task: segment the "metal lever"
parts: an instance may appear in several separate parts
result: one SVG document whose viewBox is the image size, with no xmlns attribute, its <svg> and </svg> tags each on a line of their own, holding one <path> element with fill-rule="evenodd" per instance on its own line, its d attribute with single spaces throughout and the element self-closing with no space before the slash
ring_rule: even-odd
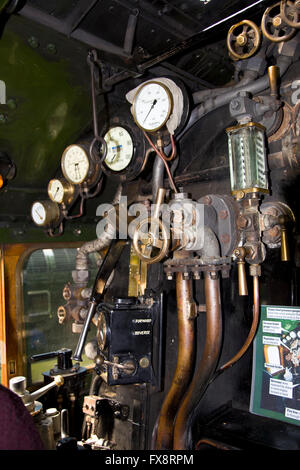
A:
<svg viewBox="0 0 300 470">
<path fill-rule="evenodd" d="M 244 247 L 240 247 L 235 250 L 234 253 L 237 258 L 238 275 L 239 295 L 242 296 L 247 296 L 248 294 L 247 282 L 246 278 L 245 263 L 246 250 Z"/>
<path fill-rule="evenodd" d="M 95 280 L 90 299 L 88 312 L 84 322 L 83 328 L 80 335 L 76 349 L 73 356 L 74 361 L 82 362 L 82 352 L 84 347 L 91 322 L 95 314 L 97 306 L 102 299 L 105 291 L 107 281 L 109 278 L 126 244 L 126 240 L 112 240 L 109 246 L 106 254 L 99 269 Z"/>
</svg>

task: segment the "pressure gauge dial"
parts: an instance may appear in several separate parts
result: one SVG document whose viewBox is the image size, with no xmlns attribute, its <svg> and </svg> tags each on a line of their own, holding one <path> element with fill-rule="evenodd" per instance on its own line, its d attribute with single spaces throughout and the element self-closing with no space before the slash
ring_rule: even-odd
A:
<svg viewBox="0 0 300 470">
<path fill-rule="evenodd" d="M 31 216 L 34 223 L 39 226 L 49 226 L 59 221 L 60 217 L 60 211 L 59 207 L 55 202 L 51 201 L 37 201 L 32 204 L 31 210 Z"/>
<path fill-rule="evenodd" d="M 105 134 L 104 139 L 107 144 L 107 155 L 104 161 L 105 165 L 111 170 L 115 172 L 121 171 L 128 167 L 132 159 L 134 151 L 134 147 L 132 138 L 129 132 L 125 128 L 120 126 L 116 126 L 109 129 L 109 131 Z"/>
<path fill-rule="evenodd" d="M 48 188 L 48 194 L 50 199 L 54 202 L 59 203 L 57 204 L 66 203 L 70 203 L 72 200 L 74 195 L 75 189 L 73 185 L 67 181 L 63 179 L 53 179 L 49 181 Z"/>
<path fill-rule="evenodd" d="M 133 102 L 133 116 L 136 123 L 139 127 L 145 131 L 154 132 L 162 128 L 168 120 L 172 111 L 173 103 L 171 92 L 164 84 L 154 81 L 149 81 L 140 86 L 135 95 Z"/>
<path fill-rule="evenodd" d="M 62 170 L 63 174 L 68 181 L 73 184 L 79 184 L 83 182 L 87 177 L 90 169 L 90 160 L 87 152 L 82 145 L 73 144 L 66 148 L 62 156 L 61 163 Z"/>
<path fill-rule="evenodd" d="M 145 140 L 142 131 L 133 123 L 132 118 L 127 107 L 125 109 L 121 106 L 112 112 L 112 116 L 103 128 L 101 133 L 107 145 L 107 154 L 105 159 L 101 165 L 103 172 L 109 177 L 115 180 L 122 181 L 130 181 L 136 178 L 142 171 L 146 163 L 146 157 Z"/>
</svg>

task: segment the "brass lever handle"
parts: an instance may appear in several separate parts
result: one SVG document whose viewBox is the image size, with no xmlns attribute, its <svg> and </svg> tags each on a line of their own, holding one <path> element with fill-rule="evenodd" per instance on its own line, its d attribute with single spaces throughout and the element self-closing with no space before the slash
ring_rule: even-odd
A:
<svg viewBox="0 0 300 470">
<path fill-rule="evenodd" d="M 271 96 L 273 96 L 277 97 L 278 91 L 278 79 L 280 75 L 280 70 L 278 66 L 271 66 L 269 67 L 268 68 L 268 73 L 270 88 L 270 92 Z"/>
<path fill-rule="evenodd" d="M 285 262 L 290 260 L 290 254 L 288 240 L 287 235 L 286 220 L 284 216 L 280 216 L 279 219 L 280 226 L 281 230 L 281 260 Z"/>
<path fill-rule="evenodd" d="M 245 263 L 246 249 L 242 247 L 238 247 L 234 252 L 234 253 L 237 258 L 238 275 L 239 295 L 242 296 L 247 296 L 248 294 L 247 281 L 246 276 Z"/>
</svg>

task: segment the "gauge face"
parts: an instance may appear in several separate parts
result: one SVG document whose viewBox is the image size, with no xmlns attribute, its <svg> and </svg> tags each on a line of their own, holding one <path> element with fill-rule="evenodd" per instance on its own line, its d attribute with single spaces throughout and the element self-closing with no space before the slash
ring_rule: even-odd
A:
<svg viewBox="0 0 300 470">
<path fill-rule="evenodd" d="M 107 144 L 107 155 L 104 162 L 107 167 L 114 172 L 118 172 L 123 170 L 128 167 L 132 159 L 134 151 L 134 147 L 133 142 L 131 136 L 128 131 L 124 128 L 120 126 L 116 126 L 111 128 L 105 135 L 104 138 Z"/>
<path fill-rule="evenodd" d="M 64 198 L 64 187 L 61 181 L 57 179 L 54 179 L 49 182 L 48 187 L 48 192 L 49 198 L 53 201 L 58 203 L 62 203 Z"/>
<path fill-rule="evenodd" d="M 72 145 L 67 147 L 63 154 L 61 162 L 62 170 L 65 177 L 68 181 L 74 184 L 78 184 L 82 183 L 85 179 L 89 171 L 90 165 L 88 156 L 85 150 L 81 146 L 77 145 Z"/>
<path fill-rule="evenodd" d="M 146 131 L 154 132 L 163 127 L 169 118 L 172 110 L 172 99 L 171 94 L 167 87 L 160 83 L 156 82 L 147 82 L 139 88 L 134 98 L 133 105 L 133 115 L 137 125 Z"/>
<path fill-rule="evenodd" d="M 50 200 L 44 201 L 37 201 L 33 203 L 31 210 L 31 215 L 33 220 L 35 224 L 39 226 L 43 226 L 50 225 L 58 221 L 60 217 L 60 210 L 58 204 Z"/>
<path fill-rule="evenodd" d="M 74 196 L 74 186 L 67 181 L 58 179 L 54 179 L 49 181 L 48 188 L 48 195 L 50 199 L 54 202 L 58 203 L 58 204 L 70 202 L 72 199 L 73 194 Z"/>
<path fill-rule="evenodd" d="M 44 225 L 46 221 L 46 210 L 44 206 L 41 202 L 36 202 L 32 205 L 31 212 L 31 216 L 33 220 L 36 225 Z"/>
</svg>

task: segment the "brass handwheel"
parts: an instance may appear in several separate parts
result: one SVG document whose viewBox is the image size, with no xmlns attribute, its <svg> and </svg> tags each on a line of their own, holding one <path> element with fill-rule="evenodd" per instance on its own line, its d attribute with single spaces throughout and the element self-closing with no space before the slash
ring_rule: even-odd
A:
<svg viewBox="0 0 300 470">
<path fill-rule="evenodd" d="M 277 3 L 266 9 L 263 15 L 261 23 L 261 28 L 264 35 L 266 37 L 273 42 L 283 42 L 289 40 L 294 34 L 296 30 L 287 24 L 283 19 L 281 13 L 281 2 L 277 2 Z"/>
<path fill-rule="evenodd" d="M 170 242 L 168 230 L 164 224 L 160 219 L 150 217 L 139 222 L 134 232 L 133 239 L 133 247 L 139 258 L 146 263 L 151 264 L 159 262 L 167 255 Z"/>
<path fill-rule="evenodd" d="M 244 20 L 234 25 L 229 29 L 227 37 L 227 46 L 230 53 L 234 58 L 239 59 L 245 59 L 250 57 L 255 54 L 259 47 L 260 43 L 261 35 L 260 30 L 254 22 L 248 20 Z"/>
<path fill-rule="evenodd" d="M 280 5 L 280 12 L 281 16 L 285 23 L 292 27 L 293 28 L 300 28 L 300 0 L 293 1 L 287 0 L 281 0 Z"/>
</svg>

